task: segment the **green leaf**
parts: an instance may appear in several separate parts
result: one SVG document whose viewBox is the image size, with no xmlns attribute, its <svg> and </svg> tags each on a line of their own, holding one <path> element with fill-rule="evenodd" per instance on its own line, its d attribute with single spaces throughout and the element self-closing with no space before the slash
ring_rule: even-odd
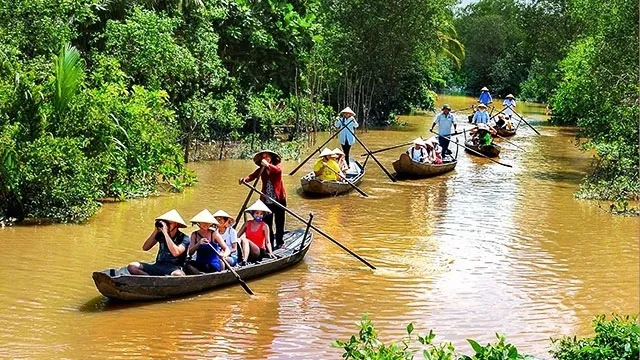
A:
<svg viewBox="0 0 640 360">
<path fill-rule="evenodd" d="M 475 340 L 471 339 L 467 339 L 467 340 L 475 352 L 478 354 L 482 353 L 484 348 L 478 343 Z"/>
</svg>

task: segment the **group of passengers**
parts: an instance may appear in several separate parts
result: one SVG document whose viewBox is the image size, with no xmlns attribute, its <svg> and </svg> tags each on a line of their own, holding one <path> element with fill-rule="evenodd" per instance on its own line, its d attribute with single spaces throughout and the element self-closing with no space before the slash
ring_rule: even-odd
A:
<svg viewBox="0 0 640 360">
<path fill-rule="evenodd" d="M 413 161 L 421 163 L 432 164 L 443 164 L 442 155 L 442 151 L 437 138 L 433 137 L 426 140 L 424 140 L 421 138 L 417 138 L 412 141 L 413 145 L 406 152 Z"/>
<path fill-rule="evenodd" d="M 316 179 L 323 181 L 339 181 L 345 179 L 345 175 L 349 168 L 344 152 L 338 148 L 332 150 L 327 148 L 325 148 L 320 154 L 318 160 L 314 163 L 313 171 Z"/>
<path fill-rule="evenodd" d="M 269 226 L 262 219 L 272 211 L 259 199 L 245 211 L 253 218 L 245 222 L 238 232 L 232 227 L 235 223 L 234 219 L 222 209 L 213 214 L 205 208 L 189 221 L 199 227 L 189 236 L 178 229 L 188 227 L 178 212 L 174 209 L 156 218 L 154 229 L 142 246 L 144 251 L 148 251 L 158 243 L 159 249 L 154 263 L 136 262 L 131 263 L 126 267 L 132 275 L 151 275 L 160 276 L 164 275 L 181 276 L 188 274 L 196 274 L 216 272 L 224 270 L 229 266 L 243 266 L 250 262 L 258 261 L 264 258 L 275 258 L 271 246 Z M 239 248 L 243 257 L 239 259 Z"/>
</svg>

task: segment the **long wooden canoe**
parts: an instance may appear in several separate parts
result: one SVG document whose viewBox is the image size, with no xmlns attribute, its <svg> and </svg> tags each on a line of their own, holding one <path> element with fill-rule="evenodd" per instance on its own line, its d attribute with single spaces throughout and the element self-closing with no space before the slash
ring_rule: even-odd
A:
<svg viewBox="0 0 640 360">
<path fill-rule="evenodd" d="M 466 147 L 476 151 L 488 157 L 498 157 L 501 151 L 501 147 L 493 142 L 491 145 L 474 145 L 472 140 L 468 140 L 464 143 Z M 480 156 L 472 152 L 465 148 L 465 151 L 476 156 Z"/>
<path fill-rule="evenodd" d="M 353 187 L 343 180 L 335 181 L 323 181 L 316 178 L 315 174 L 312 172 L 301 178 L 302 191 L 307 194 L 318 196 L 331 196 L 343 194 L 352 191 Z M 350 163 L 350 169 L 346 171 L 345 176 L 351 183 L 357 186 L 361 183 L 365 174 L 365 170 L 362 164 L 351 158 Z"/>
<path fill-rule="evenodd" d="M 108 298 L 126 301 L 146 301 L 183 296 L 237 283 L 237 278 L 228 270 L 220 272 L 197 275 L 177 276 L 137 276 L 131 275 L 124 266 L 118 269 L 107 269 L 93 273 L 93 280 L 99 292 Z M 265 258 L 261 262 L 241 267 L 235 267 L 236 271 L 243 280 L 255 278 L 285 269 L 298 263 L 303 259 L 309 248 L 313 239 L 312 233 L 310 231 L 302 245 L 305 229 L 299 229 L 285 233 L 284 238 L 286 249 L 275 250 L 276 259 Z"/>
<path fill-rule="evenodd" d="M 457 160 L 453 160 L 445 162 L 442 164 L 430 164 L 413 161 L 407 153 L 402 153 L 399 159 L 395 161 L 392 165 L 399 177 L 412 178 L 424 178 L 436 176 L 453 170 L 457 164 Z"/>
</svg>

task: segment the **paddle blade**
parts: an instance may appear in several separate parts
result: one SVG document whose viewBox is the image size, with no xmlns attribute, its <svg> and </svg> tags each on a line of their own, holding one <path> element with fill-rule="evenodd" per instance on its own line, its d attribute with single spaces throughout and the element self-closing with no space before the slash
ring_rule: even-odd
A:
<svg viewBox="0 0 640 360">
<path fill-rule="evenodd" d="M 244 280 L 239 280 L 240 284 L 243 288 L 248 294 L 253 296 L 254 294 L 252 290 L 250 289 Z"/>
</svg>

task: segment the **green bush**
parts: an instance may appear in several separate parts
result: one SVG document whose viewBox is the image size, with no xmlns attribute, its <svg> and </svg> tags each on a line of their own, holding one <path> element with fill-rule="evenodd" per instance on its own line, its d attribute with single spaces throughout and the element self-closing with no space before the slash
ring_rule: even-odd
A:
<svg viewBox="0 0 640 360">
<path fill-rule="evenodd" d="M 636 317 L 613 315 L 611 319 L 607 319 L 605 315 L 600 315 L 594 319 L 593 324 L 595 335 L 589 338 L 579 339 L 575 337 L 566 337 L 553 340 L 554 348 L 551 353 L 555 359 L 562 360 L 637 360 L 640 355 L 640 328 Z"/>
<path fill-rule="evenodd" d="M 24 208 L 25 216 L 33 218 L 49 218 L 58 221 L 81 221 L 94 214 L 99 206 L 98 200 L 103 194 L 99 189 L 97 178 L 90 162 L 80 149 L 84 146 L 81 139 L 61 138 L 53 138 L 49 136 L 44 136 L 27 145 L 20 153 L 21 163 L 19 192 Z"/>
</svg>

